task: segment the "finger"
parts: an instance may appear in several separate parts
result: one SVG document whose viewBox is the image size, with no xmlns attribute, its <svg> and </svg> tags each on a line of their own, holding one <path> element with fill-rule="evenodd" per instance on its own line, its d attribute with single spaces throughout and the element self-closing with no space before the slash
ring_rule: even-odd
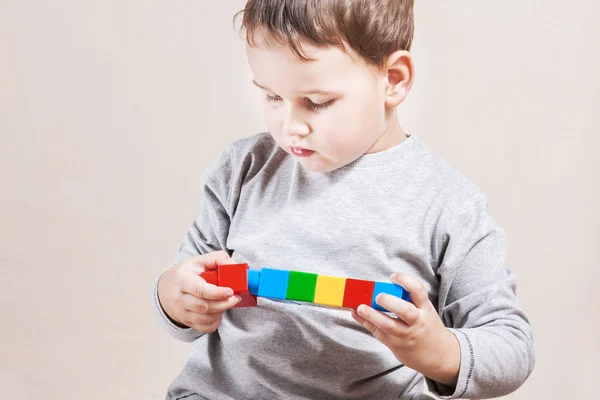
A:
<svg viewBox="0 0 600 400">
<path fill-rule="evenodd" d="M 223 300 L 231 297 L 234 293 L 231 288 L 221 287 L 206 283 L 204 279 L 199 276 L 194 275 L 185 278 L 181 284 L 181 290 L 185 293 L 190 294 L 200 299 L 213 300 Z"/>
<path fill-rule="evenodd" d="M 196 262 L 192 260 L 188 260 L 186 263 L 181 266 L 186 270 L 189 271 L 194 275 L 199 275 L 204 271 L 204 267 Z"/>
<path fill-rule="evenodd" d="M 352 310 L 351 311 L 351 315 L 359 324 L 363 325 L 364 320 L 365 321 L 354 309 Z"/>
<path fill-rule="evenodd" d="M 224 251 L 220 251 L 211 253 L 194 257 L 191 260 L 193 264 L 204 267 L 205 270 L 212 270 L 217 269 L 218 265 L 231 264 L 232 260 L 229 255 L 229 254 Z"/>
<path fill-rule="evenodd" d="M 410 295 L 411 302 L 418 308 L 424 307 L 429 301 L 428 294 L 422 282 L 415 277 L 405 273 L 399 272 L 401 273 L 395 273 L 391 275 L 390 279 L 392 282 L 402 286 Z"/>
<path fill-rule="evenodd" d="M 408 325 L 414 325 L 418 321 L 419 315 L 419 309 L 417 309 L 415 305 L 395 296 L 383 293 L 381 293 L 376 298 L 376 303 L 397 316 L 405 323 Z"/>
<path fill-rule="evenodd" d="M 203 332 L 214 331 L 218 326 L 221 322 L 222 314 L 201 314 L 190 311 L 187 311 L 184 315 L 183 321 L 186 325 L 191 327 L 199 331 Z"/>
<path fill-rule="evenodd" d="M 351 310 L 351 315 L 357 322 L 368 330 L 373 334 L 375 334 L 377 329 L 376 328 L 373 324 L 359 315 L 356 310 Z"/>
<path fill-rule="evenodd" d="M 228 287 L 222 287 L 216 286 L 212 284 L 205 283 L 202 287 L 202 298 L 209 300 L 223 300 L 233 297 L 234 293 L 232 289 Z"/>
<path fill-rule="evenodd" d="M 221 323 L 221 318 L 219 318 L 219 319 L 212 323 L 212 324 L 205 327 L 203 327 L 203 330 L 208 333 L 211 333 L 216 331 L 220 325 Z"/>
<path fill-rule="evenodd" d="M 387 333 L 380 329 L 368 320 L 360 316 L 356 310 L 352 310 L 352 315 L 354 319 L 358 322 L 376 338 L 383 343 L 387 343 L 389 336 Z"/>
<path fill-rule="evenodd" d="M 401 321 L 391 317 L 366 305 L 360 305 L 357 310 L 358 316 L 362 317 L 366 322 L 362 324 L 375 335 L 376 331 L 379 330 L 390 335 L 399 335 L 402 330 L 406 328 L 406 324 Z M 368 324 L 372 325 L 371 329 L 369 329 Z"/>
<path fill-rule="evenodd" d="M 356 310 L 351 310 L 351 314 L 353 318 L 356 321 L 375 336 L 376 337 L 383 335 L 383 334 L 385 334 L 369 321 L 363 318 L 358 314 Z"/>
<path fill-rule="evenodd" d="M 207 314 L 221 313 L 232 308 L 241 301 L 241 296 L 232 296 L 225 300 L 211 300 L 199 299 L 198 297 L 188 294 L 183 294 L 183 303 L 186 310 L 198 313 Z"/>
</svg>

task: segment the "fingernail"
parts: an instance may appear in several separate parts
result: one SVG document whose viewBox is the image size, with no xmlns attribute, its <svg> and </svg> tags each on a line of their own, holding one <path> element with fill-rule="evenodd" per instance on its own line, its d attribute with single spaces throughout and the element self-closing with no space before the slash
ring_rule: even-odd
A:
<svg viewBox="0 0 600 400">
<path fill-rule="evenodd" d="M 360 305 L 357 309 L 357 313 L 362 315 L 364 313 L 366 306 L 364 305 Z"/>
<path fill-rule="evenodd" d="M 232 289 L 228 289 L 226 293 L 227 296 L 232 296 L 234 293 Z"/>
<path fill-rule="evenodd" d="M 398 276 L 398 273 L 393 273 L 390 278 L 391 280 L 395 280 Z"/>
<path fill-rule="evenodd" d="M 235 296 L 236 302 L 237 303 L 238 303 L 242 300 L 241 296 Z"/>
</svg>

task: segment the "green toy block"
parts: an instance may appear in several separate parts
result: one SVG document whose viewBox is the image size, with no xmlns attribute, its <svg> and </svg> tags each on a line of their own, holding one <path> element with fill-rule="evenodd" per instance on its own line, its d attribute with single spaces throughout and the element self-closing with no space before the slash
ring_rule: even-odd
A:
<svg viewBox="0 0 600 400">
<path fill-rule="evenodd" d="M 289 275 L 288 286 L 286 295 L 286 299 L 308 302 L 314 302 L 318 274 L 295 271 L 290 271 Z"/>
</svg>

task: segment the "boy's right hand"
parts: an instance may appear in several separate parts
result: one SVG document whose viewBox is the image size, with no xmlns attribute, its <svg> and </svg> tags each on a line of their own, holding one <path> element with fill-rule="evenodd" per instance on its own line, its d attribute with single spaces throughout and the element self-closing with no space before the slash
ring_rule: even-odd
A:
<svg viewBox="0 0 600 400">
<path fill-rule="evenodd" d="M 160 304 L 168 316 L 177 323 L 186 327 L 190 327 L 205 333 L 214 332 L 220 325 L 223 313 L 234 306 L 241 300 L 239 296 L 234 296 L 232 288 L 220 287 L 207 283 L 200 275 L 203 271 L 216 269 L 218 265 L 233 264 L 232 260 L 226 252 L 220 251 L 190 258 L 177 265 L 166 270 L 158 281 L 158 296 Z"/>
</svg>

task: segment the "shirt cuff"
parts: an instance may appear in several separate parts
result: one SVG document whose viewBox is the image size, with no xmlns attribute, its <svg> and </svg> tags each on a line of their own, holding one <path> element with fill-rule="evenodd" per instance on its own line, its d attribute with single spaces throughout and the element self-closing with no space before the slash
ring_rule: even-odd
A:
<svg viewBox="0 0 600 400">
<path fill-rule="evenodd" d="M 429 391 L 434 395 L 441 399 L 458 399 L 463 397 L 469 388 L 469 385 L 473 375 L 474 363 L 474 357 L 473 348 L 470 340 L 466 333 L 458 329 L 454 329 L 448 328 L 448 330 L 454 334 L 459 342 L 461 358 L 458 377 L 456 386 L 454 388 L 434 381 L 428 378 L 426 380 Z"/>
</svg>

